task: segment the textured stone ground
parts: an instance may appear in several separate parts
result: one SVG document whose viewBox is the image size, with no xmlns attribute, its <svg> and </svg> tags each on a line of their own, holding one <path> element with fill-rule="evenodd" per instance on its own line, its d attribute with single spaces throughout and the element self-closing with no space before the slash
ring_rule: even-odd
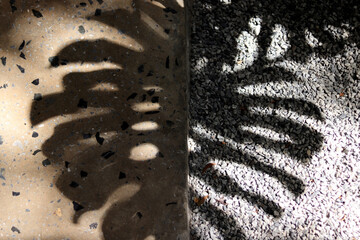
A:
<svg viewBox="0 0 360 240">
<path fill-rule="evenodd" d="M 360 157 L 360 96 L 359 1 L 290 1 L 285 0 L 253 1 L 216 1 L 192 1 L 190 107 L 190 157 L 191 235 L 195 239 L 358 239 L 360 235 L 359 161 Z"/>
<path fill-rule="evenodd" d="M 181 2 L 171 1 L 86 0 L 80 1 L 28 1 L 0 1 L 0 55 L 1 59 L 0 68 L 0 182 L 0 239 L 148 239 L 188 239 L 187 195 L 186 106 L 186 74 L 184 9 Z"/>
</svg>

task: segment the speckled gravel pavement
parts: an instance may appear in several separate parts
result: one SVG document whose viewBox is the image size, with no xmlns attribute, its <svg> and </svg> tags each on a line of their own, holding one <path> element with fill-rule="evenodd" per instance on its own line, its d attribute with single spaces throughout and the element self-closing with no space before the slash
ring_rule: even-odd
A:
<svg viewBox="0 0 360 240">
<path fill-rule="evenodd" d="M 191 239 L 360 239 L 360 232 L 360 48 L 359 1 L 293 1 L 289 0 L 261 1 L 205 1 L 191 2 L 191 38 L 190 125 L 189 142 L 191 230 Z"/>
</svg>

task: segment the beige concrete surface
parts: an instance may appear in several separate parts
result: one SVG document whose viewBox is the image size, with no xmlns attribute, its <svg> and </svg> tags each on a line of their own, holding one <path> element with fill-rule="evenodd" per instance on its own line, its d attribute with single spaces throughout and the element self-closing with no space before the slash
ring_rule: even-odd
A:
<svg viewBox="0 0 360 240">
<path fill-rule="evenodd" d="M 188 239 L 187 192 L 187 158 L 186 141 L 187 127 L 185 15 L 182 1 L 120 0 L 88 0 L 76 1 L 38 0 L 0 1 L 0 104 L 0 239 L 148 239 Z"/>
</svg>

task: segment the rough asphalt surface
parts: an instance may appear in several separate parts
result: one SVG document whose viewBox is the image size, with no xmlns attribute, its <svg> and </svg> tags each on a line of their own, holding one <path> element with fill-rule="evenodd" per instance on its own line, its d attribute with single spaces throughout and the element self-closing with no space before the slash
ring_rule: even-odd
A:
<svg viewBox="0 0 360 240">
<path fill-rule="evenodd" d="M 360 235 L 360 36 L 360 2 L 355 0 L 342 1 L 278 0 L 260 1 L 202 0 L 192 2 L 191 12 L 191 69 L 190 92 L 190 188 L 191 232 L 192 239 L 358 239 Z"/>
</svg>

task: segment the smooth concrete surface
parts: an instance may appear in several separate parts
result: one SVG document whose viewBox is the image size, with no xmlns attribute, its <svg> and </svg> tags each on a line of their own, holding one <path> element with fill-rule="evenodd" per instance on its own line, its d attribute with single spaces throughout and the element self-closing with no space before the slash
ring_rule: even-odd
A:
<svg viewBox="0 0 360 240">
<path fill-rule="evenodd" d="M 0 137 L 0 239 L 73 239 L 77 240 L 106 239 L 189 239 L 187 208 L 187 148 L 186 143 L 187 127 L 185 14 L 182 1 L 120 0 L 87 0 L 77 1 L 37 0 L 0 1 Z"/>
</svg>

